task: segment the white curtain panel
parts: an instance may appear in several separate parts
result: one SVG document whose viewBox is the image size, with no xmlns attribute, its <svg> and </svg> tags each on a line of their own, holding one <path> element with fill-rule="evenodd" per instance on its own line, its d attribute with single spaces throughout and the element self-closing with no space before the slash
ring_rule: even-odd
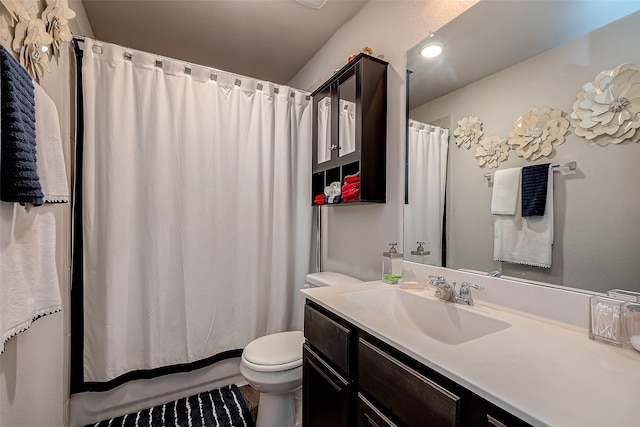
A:
<svg viewBox="0 0 640 427">
<path fill-rule="evenodd" d="M 86 39 L 82 66 L 84 85 L 83 221 L 84 253 L 84 381 L 107 381 L 131 371 L 192 362 L 244 346 L 258 336 L 302 327 L 302 298 L 299 293 L 310 265 L 312 209 L 310 205 L 311 109 L 305 93 L 212 70 L 165 59 L 158 65 L 156 56 Z"/>
<path fill-rule="evenodd" d="M 430 243 L 424 248 L 429 250 L 430 254 L 426 259 L 427 264 L 442 265 L 442 247 L 443 219 L 445 204 L 445 196 L 449 130 L 410 120 L 408 134 L 408 203 L 405 207 L 404 213 L 405 217 L 404 226 L 405 258 L 411 260 L 410 251 L 417 248 L 416 241 L 425 241 Z"/>
</svg>

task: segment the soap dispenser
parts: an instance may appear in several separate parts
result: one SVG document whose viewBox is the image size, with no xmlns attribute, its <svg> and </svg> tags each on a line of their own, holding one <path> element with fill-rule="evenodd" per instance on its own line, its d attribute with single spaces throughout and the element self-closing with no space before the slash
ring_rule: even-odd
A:
<svg viewBox="0 0 640 427">
<path fill-rule="evenodd" d="M 425 264 L 426 264 L 426 258 L 429 254 L 430 256 L 430 251 L 426 250 L 423 245 L 428 243 L 430 242 L 422 241 L 417 241 L 418 246 L 416 250 L 411 250 L 411 255 L 418 257 L 420 263 Z"/>
<path fill-rule="evenodd" d="M 390 247 L 389 252 L 383 252 L 382 270 L 383 270 L 382 278 L 384 282 L 392 284 L 397 284 L 402 277 L 403 259 L 403 253 L 398 253 L 396 247 L 397 243 L 395 242 L 389 243 Z"/>
</svg>

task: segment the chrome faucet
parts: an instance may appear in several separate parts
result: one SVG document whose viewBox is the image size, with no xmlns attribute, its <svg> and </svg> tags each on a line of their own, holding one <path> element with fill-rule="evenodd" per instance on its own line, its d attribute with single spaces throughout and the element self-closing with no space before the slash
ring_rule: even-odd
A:
<svg viewBox="0 0 640 427">
<path fill-rule="evenodd" d="M 474 305 L 474 304 L 470 288 L 474 288 L 478 290 L 484 290 L 483 286 L 478 285 L 467 282 L 462 283 L 459 294 L 455 289 L 456 283 L 449 284 L 444 277 L 436 276 L 429 276 L 429 280 L 430 284 L 437 287 L 435 294 L 436 297 L 446 301 L 462 304 L 470 305 Z"/>
<path fill-rule="evenodd" d="M 459 298 L 462 303 L 473 306 L 474 304 L 470 288 L 473 288 L 477 290 L 484 290 L 484 287 L 480 285 L 470 283 L 466 281 L 462 283 L 459 294 Z"/>
</svg>

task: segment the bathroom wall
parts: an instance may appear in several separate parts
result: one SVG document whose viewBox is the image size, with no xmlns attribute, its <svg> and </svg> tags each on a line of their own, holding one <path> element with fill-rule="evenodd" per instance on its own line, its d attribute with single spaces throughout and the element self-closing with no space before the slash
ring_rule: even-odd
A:
<svg viewBox="0 0 640 427">
<path fill-rule="evenodd" d="M 383 55 L 385 60 L 390 64 L 388 72 L 387 149 L 387 203 L 382 205 L 369 205 L 321 207 L 322 223 L 322 269 L 336 271 L 352 275 L 361 279 L 374 280 L 381 277 L 381 253 L 387 249 L 389 242 L 398 242 L 402 248 L 404 188 L 404 156 L 406 109 L 406 92 L 405 83 L 406 67 L 405 52 L 429 34 L 435 31 L 474 4 L 476 0 L 375 1 L 371 0 L 357 15 L 339 29 L 323 47 L 298 73 L 288 84 L 294 87 L 313 91 L 335 71 L 343 66 L 351 54 L 358 53 L 365 45 L 374 48 L 373 56 Z"/>
<path fill-rule="evenodd" d="M 69 399 L 68 379 L 69 313 L 70 273 L 70 244 L 68 238 L 70 234 L 70 205 L 60 205 L 46 208 L 56 211 L 57 235 L 62 237 L 57 240 L 57 261 L 63 301 L 63 311 L 37 320 L 28 330 L 6 342 L 5 352 L 0 356 L 0 427 L 32 426 L 36 427 L 63 426 L 69 425 L 67 419 Z M 45 76 L 40 83 L 56 104 L 59 116 L 68 172 L 71 176 L 71 148 L 74 142 L 74 127 L 72 113 L 72 73 L 75 61 L 70 50 L 63 49 L 60 58 L 50 64 L 52 73 Z M 68 5 L 77 13 L 77 18 L 71 22 L 71 29 L 76 34 L 93 35 L 81 2 L 71 0 Z M 26 7 L 35 6 L 39 12 L 44 9 L 43 2 L 25 0 Z M 2 44 L 11 51 L 11 40 L 1 40 Z"/>
</svg>

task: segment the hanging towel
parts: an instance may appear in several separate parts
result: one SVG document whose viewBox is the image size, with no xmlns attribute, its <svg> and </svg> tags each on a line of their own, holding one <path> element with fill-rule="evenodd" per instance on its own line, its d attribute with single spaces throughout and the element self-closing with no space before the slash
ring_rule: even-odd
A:
<svg viewBox="0 0 640 427">
<path fill-rule="evenodd" d="M 28 212 L 18 204 L 0 203 L 0 282 L 0 353 L 4 352 L 4 346 L 9 339 L 30 327 L 34 321 L 44 316 L 61 310 L 61 300 L 56 259 L 56 232 L 55 207 L 51 205 L 41 207 Z"/>
<path fill-rule="evenodd" d="M 504 262 L 514 263 L 546 268 L 550 268 L 552 263 L 552 248 L 554 236 L 553 225 L 554 220 L 553 203 L 553 169 L 547 167 L 547 181 L 546 208 L 543 216 L 522 217 L 519 205 L 515 216 L 494 215 L 494 260 Z"/>
<path fill-rule="evenodd" d="M 515 215 L 517 207 L 520 183 L 521 168 L 512 168 L 495 171 L 491 207 L 491 213 L 494 215 Z"/>
<path fill-rule="evenodd" d="M 58 115 L 55 103 L 39 85 L 35 83 L 36 119 L 36 134 L 37 168 L 43 195 L 43 203 L 69 203 L 69 191 Z"/>
<path fill-rule="evenodd" d="M 0 106 L 1 134 L 0 143 L 1 147 L 0 158 L 0 200 L 8 202 L 17 202 L 23 205 L 29 203 L 39 207 L 44 201 L 36 165 L 35 104 L 34 85 L 27 72 L 4 47 L 0 46 L 0 63 L 1 85 Z"/>
<path fill-rule="evenodd" d="M 545 211 L 547 196 L 547 190 L 548 174 L 550 167 L 550 163 L 537 165 L 527 166 L 522 168 L 522 217 L 538 216 L 542 216 Z"/>
</svg>

